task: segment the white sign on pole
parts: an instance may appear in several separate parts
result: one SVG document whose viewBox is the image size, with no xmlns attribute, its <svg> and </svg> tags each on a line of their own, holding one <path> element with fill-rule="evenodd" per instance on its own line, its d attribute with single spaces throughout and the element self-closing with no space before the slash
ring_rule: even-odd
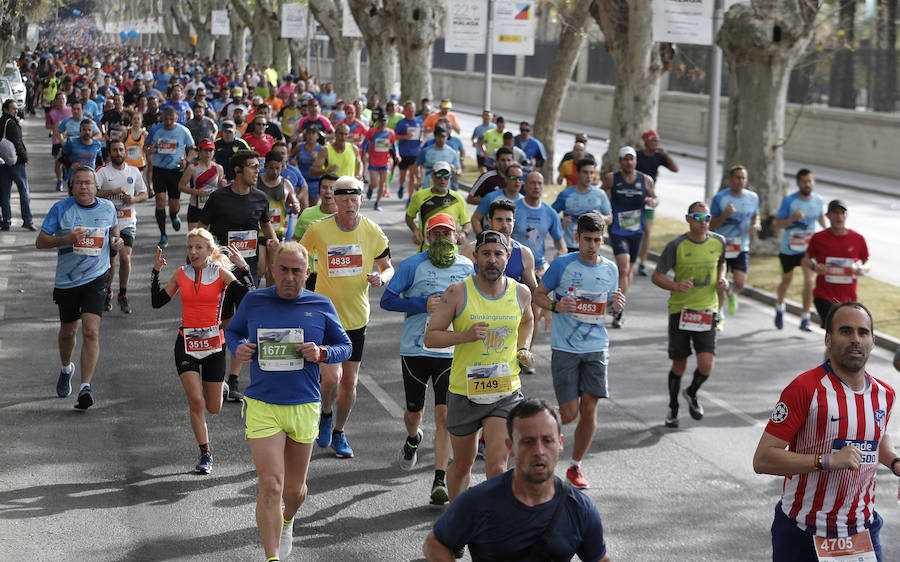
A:
<svg viewBox="0 0 900 562">
<path fill-rule="evenodd" d="M 362 37 L 362 34 L 352 14 L 348 5 L 347 0 L 341 0 L 342 16 L 342 37 Z"/>
<path fill-rule="evenodd" d="M 483 0 L 447 0 L 447 8 L 444 51 L 450 53 L 483 54 L 485 50 L 487 27 L 487 3 Z"/>
<path fill-rule="evenodd" d="M 26 35 L 26 42 L 29 46 L 33 48 L 37 46 L 39 40 L 39 36 L 40 26 L 37 24 L 30 23 L 32 24 L 28 24 Z"/>
<path fill-rule="evenodd" d="M 302 38 L 307 36 L 307 6 L 300 4 L 283 4 L 281 8 L 282 12 L 281 33 L 281 38 Z"/>
<path fill-rule="evenodd" d="M 493 18 L 494 22 L 493 47 L 494 54 L 501 55 L 521 55 L 532 56 L 534 52 L 534 26 L 535 22 L 533 1 L 505 0 L 495 0 Z"/>
<path fill-rule="evenodd" d="M 211 10 L 211 34 L 217 36 L 230 35 L 231 32 L 230 27 L 230 23 L 227 10 Z"/>
<path fill-rule="evenodd" d="M 705 45 L 713 44 L 712 29 L 712 19 L 715 0 L 654 0 L 652 30 L 653 40 L 657 42 L 666 42 Z"/>
</svg>

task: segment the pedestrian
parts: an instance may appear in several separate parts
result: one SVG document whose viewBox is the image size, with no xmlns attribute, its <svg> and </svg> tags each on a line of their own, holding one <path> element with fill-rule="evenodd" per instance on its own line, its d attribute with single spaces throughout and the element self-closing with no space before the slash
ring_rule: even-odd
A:
<svg viewBox="0 0 900 562">
<path fill-rule="evenodd" d="M 30 198 L 26 167 L 28 162 L 27 150 L 23 141 L 21 127 L 18 121 L 18 109 L 15 99 L 11 98 L 2 103 L 2 114 L 0 114 L 0 138 L 7 140 L 12 144 L 16 158 L 15 162 L 5 162 L 0 165 L 0 208 L 2 208 L 2 221 L 0 221 L 0 230 L 6 231 L 10 229 L 12 221 L 11 201 L 12 185 L 15 184 L 18 191 L 21 217 L 23 222 L 22 226 L 24 230 L 33 231 L 37 230 L 33 223 L 33 217 L 30 207 Z"/>
</svg>

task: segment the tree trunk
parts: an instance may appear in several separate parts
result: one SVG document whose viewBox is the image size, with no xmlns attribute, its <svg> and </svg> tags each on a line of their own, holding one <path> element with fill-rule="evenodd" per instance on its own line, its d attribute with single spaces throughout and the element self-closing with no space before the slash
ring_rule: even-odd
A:
<svg viewBox="0 0 900 562">
<path fill-rule="evenodd" d="M 401 74 L 401 99 L 411 99 L 417 102 L 423 98 L 432 98 L 432 82 L 431 75 L 433 59 L 433 45 L 436 38 L 442 30 L 446 9 L 445 3 L 431 0 L 385 0 L 385 5 L 391 15 L 391 19 L 398 42 L 398 51 Z"/>
<path fill-rule="evenodd" d="M 299 39 L 291 39 L 287 41 L 291 57 L 291 70 L 290 72 L 296 76 L 300 75 L 304 70 L 308 71 L 305 67 L 305 62 L 306 48 L 307 44 L 305 39 L 301 38 Z"/>
<path fill-rule="evenodd" d="M 253 15 L 253 24 L 252 28 L 253 38 L 253 43 L 250 58 L 250 63 L 257 65 L 261 70 L 272 64 L 273 58 L 273 43 L 276 32 L 272 27 L 272 23 L 273 13 L 270 4 L 261 0 L 257 0 Z"/>
<path fill-rule="evenodd" d="M 211 14 L 212 6 L 211 2 L 200 0 L 194 0 L 190 14 L 191 22 L 197 35 L 197 53 L 200 58 L 211 58 L 215 47 L 215 39 L 211 32 Z"/>
<path fill-rule="evenodd" d="M 242 73 L 246 65 L 246 31 L 252 24 L 253 16 L 242 0 L 230 0 L 228 3 L 228 9 L 229 21 L 231 32 L 231 59 L 238 71 Z"/>
<path fill-rule="evenodd" d="M 663 73 L 669 70 L 674 56 L 674 51 L 670 43 L 656 43 L 652 41 L 652 27 L 645 22 L 652 20 L 653 0 L 595 0 L 591 7 L 591 13 L 605 36 L 607 49 L 613 57 L 615 65 L 615 87 L 611 120 L 609 146 L 601 164 L 601 173 L 612 171 L 617 165 L 617 154 L 620 147 L 628 145 L 638 148 L 641 143 L 641 134 L 657 127 L 660 84 Z"/>
<path fill-rule="evenodd" d="M 729 96 L 724 174 L 734 165 L 743 164 L 747 169 L 752 188 L 759 196 L 763 227 L 759 239 L 771 239 L 770 243 L 756 248 L 774 253 L 777 249 L 777 233 L 772 219 L 785 193 L 783 154 L 787 89 L 791 70 L 812 37 L 818 4 L 802 0 L 755 0 L 752 5 L 740 4 L 733 6 L 727 13 L 716 40 L 728 64 Z"/>
<path fill-rule="evenodd" d="M 172 4 L 169 10 L 169 15 L 176 28 L 177 34 L 171 35 L 172 42 L 167 44 L 175 46 L 175 50 L 187 53 L 193 51 L 189 41 L 190 31 L 190 24 L 186 16 L 179 6 Z"/>
<path fill-rule="evenodd" d="M 836 53 L 832 61 L 831 73 L 829 83 L 829 106 L 854 109 L 856 105 L 856 94 L 854 86 L 854 53 L 853 49 L 855 34 L 855 16 L 856 0 L 840 0 L 840 8 L 839 29 L 842 45 Z"/>
<path fill-rule="evenodd" d="M 362 34 L 367 48 L 368 58 L 368 96 L 377 95 L 383 104 L 390 95 L 395 79 L 394 75 L 396 52 L 396 38 L 392 24 L 390 15 L 380 0 L 349 0 L 349 7 Z"/>
<path fill-rule="evenodd" d="M 315 18 L 324 29 L 329 37 L 334 53 L 334 59 L 331 80 L 339 97 L 346 99 L 357 99 L 360 94 L 360 57 L 362 42 L 359 38 L 345 38 L 342 34 L 342 19 L 343 15 L 341 3 L 334 0 L 309 0 L 309 6 Z M 320 84 L 326 81 L 322 77 L 318 77 Z"/>
<path fill-rule="evenodd" d="M 562 28 L 556 53 L 545 81 L 534 122 L 534 136 L 544 144 L 547 158 L 541 171 L 547 184 L 553 182 L 555 176 L 554 159 L 554 139 L 556 135 L 558 123 L 570 79 L 585 37 L 584 30 L 589 20 L 591 4 L 594 0 L 577 0 L 567 8 L 564 2 L 558 3 L 558 17 Z"/>
<path fill-rule="evenodd" d="M 896 110 L 897 87 L 896 19 L 897 15 L 897 0 L 879 0 L 877 9 L 876 24 L 876 59 L 873 89 L 873 106 L 874 111 L 891 112 Z"/>
</svg>

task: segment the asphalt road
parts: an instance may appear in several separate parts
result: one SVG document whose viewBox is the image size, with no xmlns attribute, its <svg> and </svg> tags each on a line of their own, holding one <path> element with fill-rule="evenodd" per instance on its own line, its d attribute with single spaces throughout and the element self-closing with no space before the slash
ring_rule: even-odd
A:
<svg viewBox="0 0 900 562">
<path fill-rule="evenodd" d="M 0 376 L 6 390 L 0 400 L 0 560 L 57 560 L 62 557 L 90 561 L 249 560 L 263 557 L 254 519 L 256 480 L 237 405 L 225 404 L 221 413 L 208 418 L 215 461 L 212 475 L 195 477 L 190 471 L 198 458 L 184 395 L 174 369 L 172 350 L 179 311 L 177 302 L 157 311 L 150 308 L 148 284 L 157 236 L 150 202 L 141 206 L 130 295 L 135 311 L 129 317 L 116 310 L 104 316 L 101 331 L 101 354 L 94 386 L 97 403 L 86 414 L 73 411 L 74 398 L 55 397 L 57 310 L 51 299 L 55 253 L 34 249 L 34 234 L 17 228 L 0 236 Z M 720 337 L 717 367 L 701 394 L 707 417 L 696 423 L 684 411 L 680 430 L 666 430 L 666 294 L 639 277 L 630 294 L 625 329 L 611 332 L 610 400 L 601 402 L 598 433 L 583 466 L 592 486 L 586 493 L 599 507 L 612 560 L 659 561 L 683 560 L 756 561 L 770 557 L 769 530 L 782 479 L 753 474 L 750 460 L 771 409 L 788 380 L 822 360 L 823 332 L 800 333 L 794 318 L 782 332 L 772 326 L 771 310 L 745 298 Z M 315 449 L 309 479 L 310 496 L 296 518 L 294 560 L 419 560 L 423 539 L 442 510 L 427 505 L 432 472 L 432 408 L 428 405 L 420 465 L 406 474 L 394 462 L 403 439 L 401 371 L 395 349 L 403 315 L 378 309 L 379 291 L 371 291 L 373 308 L 357 403 L 346 430 L 357 455 L 353 460 L 336 459 L 327 451 Z M 60 195 L 53 191 L 52 164 L 40 123 L 32 118 L 24 125 L 32 159 L 29 168 L 37 225 Z M 880 470 L 876 503 L 886 522 L 882 534 L 885 560 L 900 560 L 900 509 L 894 501 L 898 479 Z M 395 263 L 414 252 L 410 235 L 402 222 L 403 206 L 392 197 L 381 214 L 364 205 L 363 213 L 380 223 L 391 240 Z M 553 399 L 549 373 L 549 335 L 541 332 L 536 348 L 537 374 L 524 380 L 526 395 Z M 897 388 L 900 380 L 884 350 L 874 351 L 869 370 Z M 569 426 L 557 475 L 566 469 L 573 426 Z M 185 239 L 170 235 L 169 258 L 184 252 Z"/>
</svg>

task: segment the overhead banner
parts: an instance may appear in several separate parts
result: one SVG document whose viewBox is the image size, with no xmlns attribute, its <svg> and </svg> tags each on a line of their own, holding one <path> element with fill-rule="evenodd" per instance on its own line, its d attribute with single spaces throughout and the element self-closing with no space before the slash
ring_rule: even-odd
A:
<svg viewBox="0 0 900 562">
<path fill-rule="evenodd" d="M 704 45 L 712 45 L 713 41 L 712 32 L 712 20 L 715 0 L 654 0 L 652 28 L 653 40 L 657 42 L 665 42 Z"/>
<path fill-rule="evenodd" d="M 487 30 L 487 3 L 482 0 L 447 0 L 447 11 L 445 33 L 444 51 L 448 53 L 483 54 L 485 50 Z"/>
<path fill-rule="evenodd" d="M 211 10 L 211 34 L 218 36 L 230 35 L 231 32 L 230 27 L 230 23 L 227 10 Z"/>
<path fill-rule="evenodd" d="M 362 34 L 352 14 L 348 5 L 347 0 L 341 0 L 342 16 L 342 37 L 362 37 Z"/>
<path fill-rule="evenodd" d="M 499 55 L 519 55 L 532 56 L 534 52 L 534 29 L 535 23 L 534 2 L 530 1 L 506 0 L 495 0 L 493 18 L 494 23 L 493 46 L 493 53 Z"/>
<path fill-rule="evenodd" d="M 282 17 L 281 24 L 281 38 L 305 38 L 308 32 L 307 15 L 307 5 L 296 4 L 283 4 L 281 8 L 281 13 Z"/>
</svg>

